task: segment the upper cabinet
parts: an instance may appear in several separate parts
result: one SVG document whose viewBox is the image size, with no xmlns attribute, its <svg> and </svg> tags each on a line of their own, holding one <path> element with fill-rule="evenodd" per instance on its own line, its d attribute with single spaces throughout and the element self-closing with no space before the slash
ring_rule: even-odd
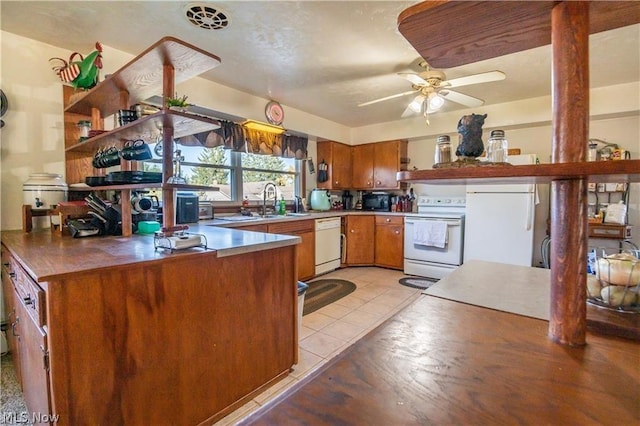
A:
<svg viewBox="0 0 640 426">
<path fill-rule="evenodd" d="M 396 176 L 399 171 L 406 170 L 407 161 L 407 141 L 397 140 L 369 144 L 357 145 L 352 148 L 353 152 L 353 175 L 352 180 L 354 189 L 369 190 L 381 190 L 400 189 L 400 184 Z"/>
<path fill-rule="evenodd" d="M 408 163 L 407 154 L 407 140 L 397 140 L 352 146 L 330 141 L 318 141 L 318 161 L 324 161 L 328 166 L 328 180 L 324 182 L 318 182 L 318 188 L 335 190 L 342 189 L 375 190 L 387 190 L 400 189 L 401 185 L 396 176 L 398 172 L 405 170 Z"/>
<path fill-rule="evenodd" d="M 352 185 L 352 155 L 351 146 L 333 141 L 318 141 L 317 146 L 317 154 L 318 164 L 324 162 L 327 166 L 326 172 L 327 177 L 326 181 L 321 182 L 317 181 L 317 187 L 321 189 L 338 190 L 350 189 Z"/>
</svg>

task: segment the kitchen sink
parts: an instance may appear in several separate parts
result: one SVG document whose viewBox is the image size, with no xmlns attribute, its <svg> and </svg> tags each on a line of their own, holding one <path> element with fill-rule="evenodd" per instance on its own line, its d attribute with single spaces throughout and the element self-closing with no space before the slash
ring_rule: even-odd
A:
<svg viewBox="0 0 640 426">
<path fill-rule="evenodd" d="M 215 219 L 221 220 L 237 222 L 257 220 L 263 217 L 259 216 L 248 216 L 238 215 L 236 216 L 224 216 L 218 217 Z"/>
<path fill-rule="evenodd" d="M 297 217 L 309 216 L 311 214 L 309 213 L 298 213 L 290 212 L 292 213 L 287 213 L 286 216 Z"/>
</svg>

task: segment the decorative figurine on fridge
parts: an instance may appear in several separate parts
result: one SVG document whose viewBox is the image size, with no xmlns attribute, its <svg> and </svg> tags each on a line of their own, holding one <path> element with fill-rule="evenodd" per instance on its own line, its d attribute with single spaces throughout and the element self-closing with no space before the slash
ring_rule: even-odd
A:
<svg viewBox="0 0 640 426">
<path fill-rule="evenodd" d="M 68 83 L 76 89 L 89 89 L 93 87 L 97 84 L 98 80 L 99 71 L 102 67 L 102 45 L 97 41 L 95 45 L 96 49 L 85 57 L 77 52 L 72 53 L 68 62 L 61 58 L 56 57 L 48 59 L 51 61 L 59 61 L 59 65 L 52 67 L 63 83 Z M 77 55 L 80 60 L 74 60 Z"/>
<path fill-rule="evenodd" d="M 482 115 L 476 114 L 469 115 L 465 115 L 459 120 L 457 130 L 461 137 L 461 141 L 456 150 L 456 156 L 462 159 L 474 159 L 482 154 L 484 150 L 484 145 L 482 139 L 482 127 L 487 114 Z"/>
</svg>

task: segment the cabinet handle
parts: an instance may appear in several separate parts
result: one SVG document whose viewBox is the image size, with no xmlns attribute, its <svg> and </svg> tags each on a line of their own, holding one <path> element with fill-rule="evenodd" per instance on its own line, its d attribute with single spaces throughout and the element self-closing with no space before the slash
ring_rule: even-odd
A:
<svg viewBox="0 0 640 426">
<path fill-rule="evenodd" d="M 381 184 L 381 181 L 377 181 L 376 184 L 379 185 Z"/>
<path fill-rule="evenodd" d="M 353 233 L 355 232 L 354 229 L 351 229 L 350 232 Z"/>
<path fill-rule="evenodd" d="M 10 263 L 8 262 L 4 263 L 3 264 L 4 267 L 9 267 L 10 265 Z"/>
<path fill-rule="evenodd" d="M 12 278 L 16 278 L 16 273 L 14 272 L 9 272 L 9 276 Z"/>
<path fill-rule="evenodd" d="M 391 221 L 390 218 L 386 218 L 385 220 L 386 222 L 390 222 Z"/>
<path fill-rule="evenodd" d="M 396 236 L 397 235 L 401 233 L 399 231 L 395 231 Z"/>
<path fill-rule="evenodd" d="M 11 325 L 12 329 L 12 333 L 14 337 L 20 337 L 20 335 L 16 333 L 16 327 L 19 321 L 19 319 L 17 316 L 15 320 Z"/>
<path fill-rule="evenodd" d="M 33 304 L 33 300 L 30 296 L 30 295 L 24 298 L 23 299 L 23 300 L 26 306 L 32 305 Z"/>
</svg>

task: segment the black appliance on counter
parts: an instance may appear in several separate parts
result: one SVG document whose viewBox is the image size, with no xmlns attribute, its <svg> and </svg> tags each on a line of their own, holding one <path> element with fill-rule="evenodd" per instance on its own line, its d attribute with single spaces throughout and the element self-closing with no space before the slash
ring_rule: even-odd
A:
<svg viewBox="0 0 640 426">
<path fill-rule="evenodd" d="M 362 210 L 369 211 L 391 211 L 391 199 L 392 195 L 388 193 L 382 192 L 365 192 L 362 196 Z"/>
<path fill-rule="evenodd" d="M 176 204 L 176 223 L 179 224 L 196 223 L 199 219 L 199 197 L 193 193 L 178 192 L 176 196 L 177 201 Z"/>
</svg>

